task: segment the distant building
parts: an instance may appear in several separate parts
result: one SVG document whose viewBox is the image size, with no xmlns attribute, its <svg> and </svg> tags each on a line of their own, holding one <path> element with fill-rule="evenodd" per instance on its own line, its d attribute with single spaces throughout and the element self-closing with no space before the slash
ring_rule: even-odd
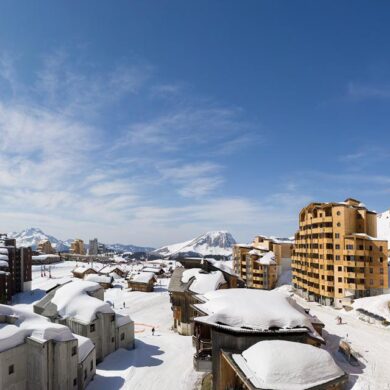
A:
<svg viewBox="0 0 390 390">
<path fill-rule="evenodd" d="M 85 253 L 84 244 L 83 240 L 79 239 L 75 239 L 71 244 L 70 251 L 70 253 L 75 254 L 84 255 Z"/>
<path fill-rule="evenodd" d="M 130 288 L 134 291 L 151 292 L 154 290 L 154 286 L 157 282 L 157 280 L 155 274 L 151 272 L 141 272 L 139 273 L 131 276 L 129 280 L 128 281 L 128 288 Z"/>
<path fill-rule="evenodd" d="M 17 248 L 15 239 L 10 239 L 6 237 L 8 236 L 4 234 L 0 236 L 0 303 L 10 303 L 13 295 L 20 292 L 31 290 L 32 270 L 32 249 L 29 247 L 25 247 Z"/>
<path fill-rule="evenodd" d="M 299 230 L 296 234 L 292 262 L 293 284 L 299 294 L 308 299 L 329 305 L 333 304 L 339 307 L 350 302 L 356 298 L 381 294 L 388 290 L 388 242 L 377 238 L 377 218 L 376 213 L 367 209 L 360 201 L 349 198 L 345 202 L 333 203 L 312 203 L 302 209 L 299 215 Z"/>
<path fill-rule="evenodd" d="M 114 279 L 112 276 L 108 275 L 93 274 L 89 274 L 84 276 L 84 280 L 97 283 L 102 287 L 105 289 L 113 288 L 112 287 Z"/>
<path fill-rule="evenodd" d="M 40 253 L 45 254 L 53 254 L 56 252 L 52 246 L 50 241 L 46 239 L 47 240 L 42 240 L 38 243 L 37 247 L 37 251 Z"/>
<path fill-rule="evenodd" d="M 263 236 L 256 236 L 251 244 L 237 244 L 233 246 L 233 266 L 238 275 L 245 281 L 248 288 L 253 288 L 269 290 L 275 287 L 279 276 L 283 270 L 291 267 L 291 257 L 293 241 L 286 239 L 271 238 Z"/>
<path fill-rule="evenodd" d="M 89 245 L 88 254 L 91 255 L 98 255 L 99 251 L 99 246 L 98 239 L 96 238 L 94 239 L 89 241 Z"/>
<path fill-rule="evenodd" d="M 83 279 L 88 275 L 93 274 L 97 275 L 98 273 L 96 270 L 90 267 L 76 267 L 76 268 L 72 270 L 72 273 L 75 278 Z"/>
<path fill-rule="evenodd" d="M 221 368 L 222 360 L 222 351 L 227 351 L 238 354 L 260 341 L 265 340 L 282 340 L 299 342 L 319 346 L 324 343 L 320 333 L 324 324 L 307 313 L 288 297 L 278 292 L 249 289 L 227 289 L 213 291 L 197 296 L 198 302 L 192 305 L 195 311 L 193 340 L 196 350 L 194 357 L 194 367 L 199 371 L 212 372 L 214 390 L 225 388 L 221 386 L 223 380 Z"/>
<path fill-rule="evenodd" d="M 75 336 L 68 327 L 50 322 L 46 318 L 28 311 L 5 305 L 0 305 L 0 389 L 54 390 L 61 389 L 84 389 L 93 377 L 96 369 L 95 347 L 91 340 L 81 336 Z"/>
<path fill-rule="evenodd" d="M 96 349 L 96 358 L 97 362 L 101 362 L 106 356 L 119 348 L 125 348 L 130 349 L 134 347 L 134 322 L 127 316 L 116 313 L 107 302 L 104 302 L 104 289 L 97 283 L 79 280 L 67 283 L 51 290 L 47 295 L 34 305 L 34 312 L 49 318 L 53 322 L 65 324 L 76 334 L 90 338 L 95 345 Z"/>
<path fill-rule="evenodd" d="M 313 346 L 295 342 L 278 340 L 271 340 L 258 342 L 241 353 L 234 353 L 222 350 L 221 355 L 220 389 L 262 390 L 269 389 L 301 389 L 324 390 L 339 390 L 344 389 L 348 381 L 348 375 L 337 365 L 328 351 Z"/>
</svg>

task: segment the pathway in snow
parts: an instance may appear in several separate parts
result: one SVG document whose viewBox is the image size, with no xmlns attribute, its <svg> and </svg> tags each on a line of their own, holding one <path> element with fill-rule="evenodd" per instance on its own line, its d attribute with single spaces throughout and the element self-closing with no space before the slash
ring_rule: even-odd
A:
<svg viewBox="0 0 390 390">
<path fill-rule="evenodd" d="M 97 368 L 96 376 L 89 386 L 87 390 L 125 389 L 160 390 L 193 389 L 196 383 L 200 378 L 200 374 L 194 372 L 192 359 L 194 351 L 192 344 L 191 337 L 181 336 L 171 331 L 172 321 L 172 312 L 170 306 L 168 293 L 165 286 L 159 286 L 154 293 L 130 292 L 116 288 L 106 291 L 105 299 L 114 303 L 117 311 L 129 314 L 135 322 L 136 338 L 136 349 L 129 351 L 119 350 L 108 356 Z M 156 330 L 155 335 L 150 334 L 153 326 Z M 122 310 L 123 302 L 127 307 Z"/>
<path fill-rule="evenodd" d="M 307 302 L 298 297 L 294 297 L 302 306 L 310 308 L 310 312 L 318 317 L 325 325 L 325 331 L 326 349 L 330 351 L 338 363 L 350 376 L 349 385 L 348 389 L 359 390 L 390 390 L 390 372 L 389 368 L 390 356 L 390 330 L 379 326 L 367 324 L 357 318 L 352 313 L 348 313 L 343 310 L 336 310 L 330 307 L 326 307 L 313 302 Z M 338 347 L 340 339 L 345 339 L 350 342 L 354 350 L 358 352 L 362 357 L 359 367 L 354 367 L 349 364 L 344 357 L 338 350 Z M 343 325 L 337 325 L 336 318 L 339 314 L 342 317 Z"/>
</svg>

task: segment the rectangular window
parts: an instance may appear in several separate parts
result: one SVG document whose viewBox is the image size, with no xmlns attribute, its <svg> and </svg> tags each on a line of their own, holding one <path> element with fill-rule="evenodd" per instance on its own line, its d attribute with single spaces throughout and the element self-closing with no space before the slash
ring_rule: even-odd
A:
<svg viewBox="0 0 390 390">
<path fill-rule="evenodd" d="M 340 249 L 340 245 L 338 244 L 336 244 L 335 247 L 335 249 Z"/>
<path fill-rule="evenodd" d="M 93 360 L 91 360 L 90 365 L 90 371 L 94 370 L 93 369 Z"/>
<path fill-rule="evenodd" d="M 370 280 L 369 283 L 370 281 L 370 285 L 371 287 L 374 283 L 374 282 L 371 278 Z"/>
<path fill-rule="evenodd" d="M 77 347 L 75 346 L 73 346 L 72 349 L 72 356 L 76 355 L 77 351 Z"/>
<path fill-rule="evenodd" d="M 77 378 L 74 378 L 73 381 L 73 386 L 75 387 L 77 384 Z"/>
<path fill-rule="evenodd" d="M 342 287 L 341 289 L 340 287 L 338 290 L 339 293 L 342 293 L 343 291 Z"/>
<path fill-rule="evenodd" d="M 339 233 L 335 233 L 335 238 L 338 239 L 340 238 L 340 234 Z"/>
<path fill-rule="evenodd" d="M 95 332 L 95 324 L 90 324 L 90 332 L 92 332 L 90 333 Z"/>
<path fill-rule="evenodd" d="M 125 334 L 123 333 L 121 333 L 121 338 L 120 336 L 121 340 L 123 340 L 125 339 Z"/>
<path fill-rule="evenodd" d="M 8 369 L 9 375 L 13 374 L 14 372 L 14 365 L 13 364 L 9 366 Z"/>
<path fill-rule="evenodd" d="M 87 377 L 87 369 L 84 369 L 84 381 Z"/>
</svg>

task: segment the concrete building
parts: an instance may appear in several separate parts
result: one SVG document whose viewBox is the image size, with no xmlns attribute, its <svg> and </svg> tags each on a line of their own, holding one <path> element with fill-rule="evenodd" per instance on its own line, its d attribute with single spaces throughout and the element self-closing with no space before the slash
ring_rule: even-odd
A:
<svg viewBox="0 0 390 390">
<path fill-rule="evenodd" d="M 46 239 L 47 240 L 42 240 L 38 243 L 37 247 L 37 251 L 42 254 L 53 254 L 56 252 L 52 246 L 50 241 Z"/>
<path fill-rule="evenodd" d="M 25 291 L 29 291 L 31 288 L 32 272 L 32 251 L 30 247 L 25 247 L 17 248 L 15 239 L 8 239 L 6 235 L 0 235 L 0 303 L 10 303 L 14 294 Z"/>
<path fill-rule="evenodd" d="M 97 238 L 93 238 L 95 239 L 89 241 L 89 245 L 88 254 L 91 255 L 98 255 L 99 251 L 99 245 L 98 240 Z"/>
<path fill-rule="evenodd" d="M 291 267 L 291 255 L 293 244 L 292 240 L 284 239 L 271 238 L 263 236 L 256 236 L 251 244 L 237 244 L 233 246 L 233 266 L 236 273 L 245 281 L 248 288 L 253 288 L 269 290 L 274 288 L 281 273 Z"/>
<path fill-rule="evenodd" d="M 96 361 L 100 362 L 109 354 L 119 348 L 123 348 L 130 349 L 134 347 L 134 323 L 128 316 L 124 316 L 114 312 L 110 305 L 104 301 L 104 290 L 99 284 L 92 282 L 77 280 L 57 287 L 50 291 L 47 295 L 34 305 L 34 312 L 49 318 L 53 322 L 63 324 L 69 327 L 75 334 L 86 337 L 92 340 L 96 348 Z"/>
<path fill-rule="evenodd" d="M 376 213 L 368 210 L 360 201 L 349 198 L 345 202 L 335 203 L 312 203 L 302 209 L 299 215 L 299 230 L 296 234 L 292 260 L 293 285 L 300 294 L 307 299 L 315 301 L 328 305 L 333 304 L 338 307 L 349 303 L 356 298 L 381 294 L 388 289 L 388 276 L 387 269 L 388 247 L 387 241 L 377 239 L 377 222 Z"/>
<path fill-rule="evenodd" d="M 337 365 L 328 351 L 305 344 L 279 340 L 272 340 L 258 342 L 240 354 L 222 351 L 221 356 L 221 379 L 219 389 L 223 390 L 228 389 L 254 390 L 279 389 L 338 390 L 345 389 L 348 381 L 348 375 Z"/>
<path fill-rule="evenodd" d="M 84 389 L 93 377 L 96 369 L 95 354 L 95 348 L 91 340 L 73 335 L 69 328 L 63 325 L 50 323 L 46 318 L 27 311 L 4 305 L 0 305 L 0 389 L 6 389 L 23 390 L 27 389 L 32 390 L 71 390 Z"/>
<path fill-rule="evenodd" d="M 84 243 L 83 240 L 79 239 L 75 239 L 71 244 L 70 251 L 71 254 L 75 254 L 84 255 L 85 253 Z"/>
<path fill-rule="evenodd" d="M 196 313 L 194 320 L 194 333 L 193 340 L 196 350 L 194 357 L 194 366 L 197 371 L 212 372 L 213 382 L 213 390 L 222 389 L 221 352 L 226 351 L 238 354 L 260 341 L 267 340 L 281 340 L 298 342 L 318 346 L 324 343 L 321 333 L 323 325 L 318 319 L 309 315 L 290 298 L 278 292 L 250 289 L 228 289 L 212 291 L 196 297 L 199 302 L 192 305 Z"/>
</svg>

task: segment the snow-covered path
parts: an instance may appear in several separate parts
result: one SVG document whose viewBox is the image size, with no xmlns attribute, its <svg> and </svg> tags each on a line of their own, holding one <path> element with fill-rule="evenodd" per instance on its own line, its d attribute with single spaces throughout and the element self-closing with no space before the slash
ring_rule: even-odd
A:
<svg viewBox="0 0 390 390">
<path fill-rule="evenodd" d="M 168 294 L 164 286 L 159 286 L 154 293 L 130 292 L 116 288 L 107 291 L 105 299 L 115 303 L 115 307 L 118 311 L 128 313 L 136 324 L 136 347 L 133 351 L 118 350 L 106 358 L 97 368 L 96 376 L 89 386 L 87 390 L 126 389 L 154 390 L 192 389 L 201 376 L 192 369 L 192 357 L 194 352 L 191 341 L 191 337 L 180 336 L 170 330 L 172 323 L 172 315 Z M 152 335 L 151 330 L 154 325 L 156 329 L 155 336 Z M 117 309 L 123 306 L 123 301 L 126 305 L 125 309 Z"/>
<path fill-rule="evenodd" d="M 326 349 L 330 351 L 339 365 L 350 375 L 349 384 L 349 389 L 358 390 L 390 390 L 390 372 L 389 368 L 390 356 L 390 330 L 385 328 L 373 325 L 367 324 L 356 318 L 354 314 L 336 310 L 330 307 L 325 307 L 313 302 L 307 302 L 298 297 L 294 297 L 302 306 L 310 308 L 310 312 L 318 317 L 325 325 L 325 331 Z M 359 367 L 354 367 L 348 363 L 338 349 L 340 339 L 346 339 L 357 352 L 362 356 Z M 337 325 L 336 318 L 339 314 L 342 318 L 343 325 Z"/>
</svg>

